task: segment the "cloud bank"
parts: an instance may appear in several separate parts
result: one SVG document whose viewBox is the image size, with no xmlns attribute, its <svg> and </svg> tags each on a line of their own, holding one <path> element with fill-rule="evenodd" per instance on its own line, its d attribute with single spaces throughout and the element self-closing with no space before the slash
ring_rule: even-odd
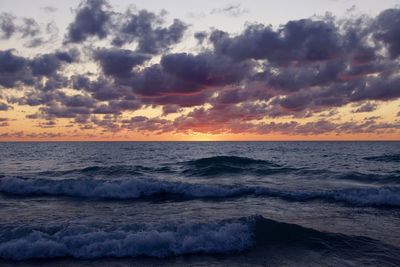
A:
<svg viewBox="0 0 400 267">
<path fill-rule="evenodd" d="M 63 38 L 63 46 L 51 52 L 25 57 L 14 49 L 0 50 L 0 112 L 10 112 L 13 106 L 32 106 L 38 111 L 26 116 L 28 120 L 42 120 L 37 125 L 41 128 L 54 128 L 58 119 L 66 119 L 83 130 L 96 128 L 111 132 L 126 130 L 156 134 L 169 133 L 234 133 L 304 135 L 356 133 L 393 133 L 400 129 L 400 121 L 380 122 L 378 118 L 344 122 L 334 121 L 337 108 L 353 106 L 351 113 L 371 113 L 384 103 L 400 99 L 400 9 L 387 9 L 375 17 L 362 16 L 357 18 L 341 19 L 330 16 L 308 18 L 290 21 L 277 27 L 254 23 L 247 25 L 243 32 L 234 35 L 217 29 L 189 34 L 190 26 L 178 18 L 168 21 L 163 10 L 157 14 L 149 11 L 128 9 L 122 13 L 114 10 L 110 2 L 103 0 L 85 0 L 78 6 Z M 0 16 L 0 35 L 2 39 L 20 38 L 32 40 L 44 30 L 33 20 L 19 18 L 3 12 Z M 198 39 L 198 48 L 183 52 L 175 49 L 189 38 Z M 161 108 L 162 114 L 150 117 L 129 114 L 147 108 Z M 81 64 L 91 64 L 92 69 L 86 73 L 74 71 Z M 224 9 L 215 9 L 214 13 L 235 11 L 238 6 L 230 6 Z M 11 97 L 7 92 L 12 90 L 24 93 Z M 306 118 L 313 118 L 312 122 L 305 122 Z"/>
</svg>

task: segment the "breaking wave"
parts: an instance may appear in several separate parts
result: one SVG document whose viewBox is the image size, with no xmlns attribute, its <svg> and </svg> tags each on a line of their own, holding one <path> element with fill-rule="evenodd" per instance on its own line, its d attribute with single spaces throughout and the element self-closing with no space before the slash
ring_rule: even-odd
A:
<svg viewBox="0 0 400 267">
<path fill-rule="evenodd" d="M 357 250 L 358 254 L 364 251 L 371 253 L 385 249 L 384 259 L 395 262 L 398 258 L 398 250 L 373 239 L 322 232 L 297 225 L 284 223 L 266 219 L 261 216 L 252 216 L 204 223 L 172 224 L 161 224 L 126 225 L 122 227 L 111 229 L 102 229 L 91 227 L 61 226 L 57 229 L 21 229 L 17 228 L 9 231 L 7 236 L 2 238 L 0 245 L 0 258 L 12 260 L 23 260 L 43 258 L 71 257 L 81 259 L 91 259 L 109 257 L 116 258 L 146 256 L 160 258 L 188 254 L 234 253 L 250 249 L 255 246 L 272 246 L 277 245 L 290 247 L 295 246 L 307 246 L 316 249 Z"/>
<path fill-rule="evenodd" d="M 152 197 L 175 198 L 199 199 L 206 198 L 217 198 L 221 199 L 226 198 L 250 196 L 263 197 L 275 197 L 290 201 L 307 201 L 316 200 L 346 203 L 350 205 L 381 206 L 389 206 L 396 207 L 400 206 L 400 187 L 396 186 L 378 187 L 367 187 L 353 188 L 319 191 L 293 191 L 271 188 L 255 186 L 225 185 L 209 185 L 193 183 L 173 182 L 151 179 L 144 179 L 136 178 L 120 180 L 78 179 L 53 180 L 51 179 L 35 179 L 15 177 L 4 177 L 0 179 L 0 192 L 5 194 L 25 196 L 39 195 L 62 196 L 101 199 L 136 199 Z"/>
</svg>

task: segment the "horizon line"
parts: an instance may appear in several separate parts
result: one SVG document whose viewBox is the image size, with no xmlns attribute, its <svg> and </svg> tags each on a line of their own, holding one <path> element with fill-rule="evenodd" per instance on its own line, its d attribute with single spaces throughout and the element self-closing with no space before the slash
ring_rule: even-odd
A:
<svg viewBox="0 0 400 267">
<path fill-rule="evenodd" d="M 204 142 L 400 142 L 400 139 L 398 139 L 364 140 L 349 139 L 343 140 L 328 139 L 326 140 L 22 140 L 4 141 L 0 140 L 0 143 L 118 143 L 116 142 L 124 143 L 130 143 L 128 142 L 137 143 L 146 142 L 151 143 L 172 142 L 170 143 L 176 142 L 176 143 L 180 142 L 184 143 L 185 142 L 189 143 L 199 142 L 199 143 Z"/>
</svg>

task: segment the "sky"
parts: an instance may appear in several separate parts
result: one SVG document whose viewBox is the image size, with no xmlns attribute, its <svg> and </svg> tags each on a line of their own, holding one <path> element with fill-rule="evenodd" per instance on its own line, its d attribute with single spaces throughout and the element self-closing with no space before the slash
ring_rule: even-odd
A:
<svg viewBox="0 0 400 267">
<path fill-rule="evenodd" d="M 0 0 L 0 141 L 167 141 L 284 140 L 400 140 L 400 1 L 386 0 L 307 0 L 301 1 L 279 0 L 226 1 L 158 0 L 73 0 L 69 1 L 47 0 Z"/>
</svg>

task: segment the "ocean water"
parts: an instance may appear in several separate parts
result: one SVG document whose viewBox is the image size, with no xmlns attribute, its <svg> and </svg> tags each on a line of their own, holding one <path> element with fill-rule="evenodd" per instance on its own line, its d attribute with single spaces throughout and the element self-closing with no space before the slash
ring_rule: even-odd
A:
<svg viewBox="0 0 400 267">
<path fill-rule="evenodd" d="M 61 143 L 0 143 L 0 266 L 400 266 L 400 142 L 152 142 L 103 142 Z"/>
</svg>

